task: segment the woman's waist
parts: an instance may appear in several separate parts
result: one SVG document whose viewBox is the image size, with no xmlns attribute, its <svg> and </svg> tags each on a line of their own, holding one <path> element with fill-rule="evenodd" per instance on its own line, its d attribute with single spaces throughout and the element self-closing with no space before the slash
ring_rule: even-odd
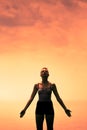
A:
<svg viewBox="0 0 87 130">
<path fill-rule="evenodd" d="M 39 101 L 43 101 L 41 102 L 45 101 L 46 102 L 51 101 L 51 97 L 52 96 L 48 95 L 43 96 L 45 95 L 39 95 Z"/>
<path fill-rule="evenodd" d="M 52 105 L 52 100 L 38 100 L 37 103 L 43 104 L 47 104 L 51 103 Z"/>
</svg>

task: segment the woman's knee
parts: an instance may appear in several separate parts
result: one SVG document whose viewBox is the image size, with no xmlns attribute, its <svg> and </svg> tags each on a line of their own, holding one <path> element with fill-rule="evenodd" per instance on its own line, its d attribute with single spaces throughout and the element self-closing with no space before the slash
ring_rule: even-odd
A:
<svg viewBox="0 0 87 130">
<path fill-rule="evenodd" d="M 47 130 L 53 130 L 53 125 L 54 119 L 54 115 L 46 115 L 46 118 Z"/>
<path fill-rule="evenodd" d="M 43 125 L 44 115 L 36 115 L 36 124 L 37 130 L 43 130 Z"/>
</svg>

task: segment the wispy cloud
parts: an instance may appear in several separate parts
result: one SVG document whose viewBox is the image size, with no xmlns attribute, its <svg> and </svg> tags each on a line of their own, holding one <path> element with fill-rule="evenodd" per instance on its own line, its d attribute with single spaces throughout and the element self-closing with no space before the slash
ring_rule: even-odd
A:
<svg viewBox="0 0 87 130">
<path fill-rule="evenodd" d="M 6 1 L 5 0 L 1 0 L 0 3 L 0 37 L 1 35 L 0 43 L 3 43 L 3 46 L 5 45 L 8 40 L 8 49 L 10 45 L 14 48 L 18 47 L 19 48 L 23 47 L 23 43 L 27 44 L 26 45 L 26 48 L 29 48 L 30 43 L 35 44 L 37 40 L 37 45 L 32 45 L 32 49 L 35 50 L 35 48 L 38 49 L 42 46 L 46 45 L 55 47 L 64 47 L 73 46 L 81 48 L 86 48 L 86 35 L 87 25 L 86 27 L 87 19 L 87 14 L 86 16 L 87 8 L 87 1 L 85 0 L 66 0 L 68 1 L 62 0 L 37 0 L 39 1 L 33 0 L 20 0 L 14 1 L 10 0 Z M 0 45 L 1 49 L 2 45 Z"/>
<path fill-rule="evenodd" d="M 31 26 L 36 24 L 40 22 L 43 24 L 47 24 L 54 21 L 55 20 L 59 23 L 60 21 L 61 23 L 60 18 L 61 17 L 64 23 L 65 19 L 65 16 L 67 19 L 67 15 L 70 14 L 68 20 L 69 20 L 71 14 L 71 17 L 73 12 L 75 16 L 76 15 L 78 15 L 74 13 L 76 12 L 77 13 L 78 11 L 82 10 L 81 4 L 83 4 L 83 3 L 87 6 L 86 0 L 82 1 L 83 0 L 66 0 L 68 1 L 62 0 L 58 0 L 60 1 L 54 0 L 43 0 L 39 1 L 31 0 L 33 1 L 28 0 L 24 1 L 25 0 L 18 0 L 17 2 L 9 0 L 7 1 L 1 1 L 0 6 L 0 23 L 1 25 L 12 26 L 20 26 L 27 25 Z"/>
</svg>

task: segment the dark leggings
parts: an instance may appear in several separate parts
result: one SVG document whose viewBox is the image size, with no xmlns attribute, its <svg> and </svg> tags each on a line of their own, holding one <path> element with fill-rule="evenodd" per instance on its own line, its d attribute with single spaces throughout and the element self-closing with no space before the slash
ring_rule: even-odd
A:
<svg viewBox="0 0 87 130">
<path fill-rule="evenodd" d="M 43 130 L 43 127 L 44 115 L 42 115 L 36 114 L 36 124 L 37 130 Z M 54 114 L 52 115 L 45 115 L 46 118 L 47 130 L 53 130 L 53 126 L 54 118 Z"/>
</svg>

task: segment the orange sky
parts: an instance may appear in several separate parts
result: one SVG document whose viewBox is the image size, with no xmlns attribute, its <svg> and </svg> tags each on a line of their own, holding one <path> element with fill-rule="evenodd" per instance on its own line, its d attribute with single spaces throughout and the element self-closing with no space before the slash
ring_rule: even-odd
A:
<svg viewBox="0 0 87 130">
<path fill-rule="evenodd" d="M 49 68 L 50 74 L 49 80 L 56 83 L 58 89 L 61 97 L 66 101 L 83 101 L 87 100 L 87 81 L 86 83 L 87 75 L 87 14 L 86 16 L 87 8 L 87 2 L 84 0 L 66 0 L 68 1 L 60 0 L 59 1 L 53 0 L 38 0 L 38 2 L 35 0 L 20 0 L 14 1 L 10 0 L 6 1 L 4 0 L 0 0 L 0 62 L 1 60 L 0 67 L 0 101 L 3 102 L 2 109 L 1 107 L 2 118 L 5 117 L 3 112 L 7 105 L 5 104 L 9 103 L 9 111 L 11 108 L 11 103 L 16 101 L 20 101 L 20 106 L 14 103 L 18 108 L 16 112 L 24 106 L 27 100 L 31 93 L 34 83 L 40 82 L 40 78 L 39 73 L 42 67 L 45 66 Z M 8 118 L 8 115 L 6 115 L 6 118 Z M 7 130 L 4 127 L 3 130 Z M 53 100 L 55 100 L 54 98 L 53 96 Z"/>
</svg>

